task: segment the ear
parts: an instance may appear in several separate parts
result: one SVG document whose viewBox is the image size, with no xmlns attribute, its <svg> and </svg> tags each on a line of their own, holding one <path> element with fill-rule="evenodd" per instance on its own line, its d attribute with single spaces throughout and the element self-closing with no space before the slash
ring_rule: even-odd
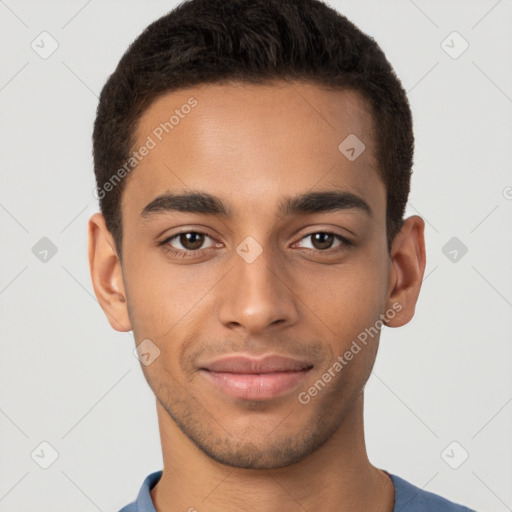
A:
<svg viewBox="0 0 512 512">
<path fill-rule="evenodd" d="M 112 328 L 123 333 L 132 329 L 128 313 L 127 304 L 121 265 L 115 247 L 113 238 L 106 226 L 105 220 L 102 214 L 98 212 L 89 219 L 88 228 L 88 254 L 91 277 L 95 294 Z"/>
<path fill-rule="evenodd" d="M 404 325 L 410 321 L 414 315 L 416 303 L 418 298 L 424 274 L 426 262 L 424 234 L 425 223 L 421 217 L 414 215 L 407 219 L 393 242 L 391 252 L 391 263 L 389 273 L 387 309 L 392 308 L 397 314 L 385 321 L 386 325 L 390 327 L 398 327 Z"/>
</svg>

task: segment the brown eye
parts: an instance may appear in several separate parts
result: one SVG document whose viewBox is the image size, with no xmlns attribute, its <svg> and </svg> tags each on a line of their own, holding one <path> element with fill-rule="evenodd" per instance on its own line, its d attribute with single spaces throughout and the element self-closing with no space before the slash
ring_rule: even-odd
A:
<svg viewBox="0 0 512 512">
<path fill-rule="evenodd" d="M 178 257 L 195 257 L 207 250 L 211 249 L 216 245 L 214 239 L 206 233 L 193 231 L 189 231 L 176 234 L 167 238 L 158 244 L 159 245 L 164 247 L 168 253 Z M 207 238 L 212 242 L 209 246 L 203 247 Z"/>
<path fill-rule="evenodd" d="M 188 250 L 195 250 L 200 249 L 204 242 L 205 234 L 196 232 L 190 232 L 186 233 L 181 233 L 179 236 L 179 241 L 182 246 L 183 247 Z"/>
<path fill-rule="evenodd" d="M 323 250 L 328 249 L 332 246 L 335 237 L 332 233 L 321 232 L 310 235 L 313 243 L 312 244 L 315 249 Z"/>
<path fill-rule="evenodd" d="M 308 234 L 302 238 L 299 244 L 304 244 L 304 241 L 309 241 L 310 247 L 303 245 L 303 247 L 309 250 L 315 250 L 321 252 L 327 252 L 331 249 L 334 251 L 338 250 L 341 251 L 351 247 L 355 244 L 343 236 L 333 232 L 327 231 L 321 231 Z M 332 244 L 337 243 L 336 246 Z"/>
</svg>

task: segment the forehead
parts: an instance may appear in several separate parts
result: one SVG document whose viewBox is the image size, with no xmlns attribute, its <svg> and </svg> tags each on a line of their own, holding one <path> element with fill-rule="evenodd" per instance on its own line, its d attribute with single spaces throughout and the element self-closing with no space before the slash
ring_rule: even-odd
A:
<svg viewBox="0 0 512 512">
<path fill-rule="evenodd" d="M 138 216 L 146 204 L 164 192 L 203 190 L 226 200 L 237 214 L 257 211 L 279 201 L 283 195 L 291 196 L 309 190 L 335 188 L 346 190 L 365 198 L 375 210 L 385 209 L 385 189 L 377 171 L 372 117 L 367 102 L 358 92 L 350 90 L 330 90 L 302 82 L 277 82 L 270 85 L 238 84 L 211 84 L 170 92 L 157 99 L 142 115 L 136 126 L 133 151 L 138 152 L 140 159 L 128 178 L 122 201 L 123 215 Z"/>
</svg>

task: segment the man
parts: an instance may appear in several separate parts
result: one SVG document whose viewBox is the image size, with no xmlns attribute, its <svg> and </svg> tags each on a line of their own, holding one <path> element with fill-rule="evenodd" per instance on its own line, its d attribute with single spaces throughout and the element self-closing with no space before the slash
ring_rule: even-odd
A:
<svg viewBox="0 0 512 512">
<path fill-rule="evenodd" d="M 135 502 L 125 507 L 122 512 L 233 511 L 469 511 L 370 464 L 366 453 L 363 423 L 363 391 L 376 357 L 381 326 L 399 327 L 412 319 L 425 268 L 424 221 L 416 215 L 403 220 L 409 190 L 413 153 L 412 117 L 404 90 L 378 45 L 337 12 L 317 0 L 191 0 L 150 25 L 128 49 L 102 91 L 94 131 L 94 161 L 101 211 L 89 220 L 89 258 L 94 291 L 114 330 L 133 331 L 145 378 L 155 394 L 165 469 L 148 475 Z"/>
</svg>

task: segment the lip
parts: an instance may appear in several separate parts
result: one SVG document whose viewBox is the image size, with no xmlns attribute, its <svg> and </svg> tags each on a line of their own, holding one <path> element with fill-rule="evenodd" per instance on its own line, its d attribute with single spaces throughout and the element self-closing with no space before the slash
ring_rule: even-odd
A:
<svg viewBox="0 0 512 512">
<path fill-rule="evenodd" d="M 252 357 L 237 355 L 231 355 L 213 361 L 200 368 L 200 373 L 216 388 L 233 397 L 249 400 L 269 400 L 290 391 L 303 381 L 312 368 L 312 364 L 284 356 L 272 355 L 257 359 Z"/>
<path fill-rule="evenodd" d="M 202 364 L 200 369 L 204 369 L 215 372 L 247 374 L 254 374 L 282 372 L 303 370 L 313 366 L 310 362 L 304 361 L 289 357 L 280 355 L 266 355 L 259 358 L 255 358 L 247 355 L 233 354 Z"/>
</svg>

